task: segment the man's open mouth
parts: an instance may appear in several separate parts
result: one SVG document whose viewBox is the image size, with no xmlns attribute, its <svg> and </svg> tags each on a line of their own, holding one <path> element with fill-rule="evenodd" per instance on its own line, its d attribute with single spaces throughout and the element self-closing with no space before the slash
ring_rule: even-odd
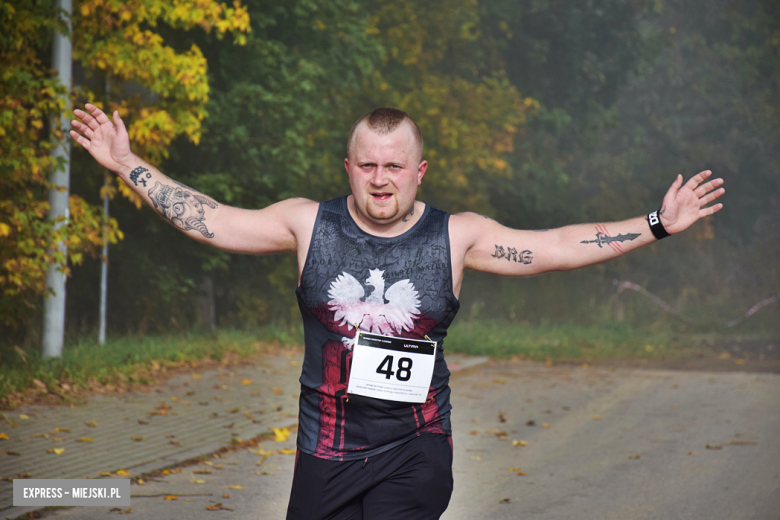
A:
<svg viewBox="0 0 780 520">
<path fill-rule="evenodd" d="M 392 198 L 392 194 L 391 193 L 383 192 L 378 192 L 376 193 L 372 193 L 370 194 L 373 199 L 379 202 L 383 202 L 391 199 Z"/>
</svg>

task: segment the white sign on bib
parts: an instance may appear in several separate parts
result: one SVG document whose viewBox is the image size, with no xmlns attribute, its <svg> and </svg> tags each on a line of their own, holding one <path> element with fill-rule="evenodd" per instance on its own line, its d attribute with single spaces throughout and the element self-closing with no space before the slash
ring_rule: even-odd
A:
<svg viewBox="0 0 780 520">
<path fill-rule="evenodd" d="M 352 364 L 347 393 L 388 400 L 415 403 L 424 403 L 428 395 L 436 357 L 436 342 L 428 340 L 418 340 L 394 337 L 358 331 L 356 344 L 353 351 Z"/>
</svg>

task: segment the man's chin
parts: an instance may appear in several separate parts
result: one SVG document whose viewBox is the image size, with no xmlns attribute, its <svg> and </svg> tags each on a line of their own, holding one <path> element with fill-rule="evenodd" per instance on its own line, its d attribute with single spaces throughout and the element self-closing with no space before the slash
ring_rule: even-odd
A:
<svg viewBox="0 0 780 520">
<path fill-rule="evenodd" d="M 394 218 L 398 215 L 398 208 L 397 203 L 389 207 L 376 207 L 369 203 L 366 208 L 368 216 L 375 220 L 382 221 L 392 220 Z"/>
</svg>

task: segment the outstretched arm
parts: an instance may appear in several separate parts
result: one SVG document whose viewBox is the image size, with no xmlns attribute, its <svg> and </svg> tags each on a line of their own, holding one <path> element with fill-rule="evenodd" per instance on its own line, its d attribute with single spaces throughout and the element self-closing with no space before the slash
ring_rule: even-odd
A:
<svg viewBox="0 0 780 520">
<path fill-rule="evenodd" d="M 471 213 L 452 215 L 450 222 L 451 245 L 453 252 L 453 270 L 459 287 L 459 276 L 465 268 L 509 276 L 524 276 L 559 270 L 570 270 L 605 261 L 657 240 L 652 233 L 646 217 L 639 217 L 619 222 L 573 225 L 550 230 L 536 231 L 513 230 L 483 216 Z M 724 194 L 722 178 L 704 182 L 712 175 L 708 170 L 693 176 L 684 186 L 682 176 L 678 176 L 669 189 L 658 212 L 661 223 L 670 235 L 684 231 L 699 219 L 713 214 L 723 208 L 721 203 L 705 206 Z"/>
<path fill-rule="evenodd" d="M 169 178 L 154 167 L 132 153 L 128 133 L 118 112 L 114 112 L 112 122 L 102 110 L 87 103 L 85 111 L 75 109 L 74 114 L 81 120 L 72 122 L 71 136 L 93 156 L 101 165 L 117 174 L 170 224 L 197 240 L 231 252 L 262 254 L 296 251 L 299 237 L 308 237 L 306 224 L 316 218 L 316 203 L 302 199 L 294 199 L 280 202 L 261 210 L 246 210 L 219 204 L 211 198 Z"/>
</svg>

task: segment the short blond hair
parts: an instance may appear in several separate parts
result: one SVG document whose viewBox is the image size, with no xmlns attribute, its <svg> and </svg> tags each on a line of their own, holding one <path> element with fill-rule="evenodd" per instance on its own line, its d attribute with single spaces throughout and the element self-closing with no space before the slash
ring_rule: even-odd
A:
<svg viewBox="0 0 780 520">
<path fill-rule="evenodd" d="M 381 135 L 385 135 L 393 132 L 404 122 L 408 123 L 412 131 L 413 136 L 419 149 L 419 157 L 418 161 L 422 161 L 423 147 L 423 138 L 419 127 L 409 114 L 404 111 L 395 108 L 379 107 L 364 115 L 355 122 L 350 132 L 347 145 L 347 158 L 351 157 L 354 146 L 355 137 L 357 130 L 361 123 L 365 122 L 368 128 L 372 131 Z"/>
</svg>

